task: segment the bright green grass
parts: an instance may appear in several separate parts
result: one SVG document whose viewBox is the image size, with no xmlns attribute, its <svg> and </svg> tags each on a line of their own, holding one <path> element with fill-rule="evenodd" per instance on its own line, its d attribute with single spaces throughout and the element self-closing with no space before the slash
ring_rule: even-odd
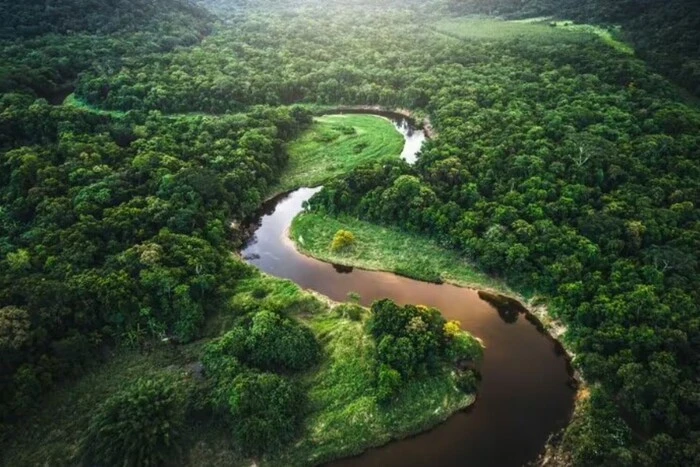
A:
<svg viewBox="0 0 700 467">
<path fill-rule="evenodd" d="M 290 282 L 255 272 L 251 278 L 240 282 L 228 308 L 210 319 L 204 334 L 213 337 L 226 331 L 244 313 L 262 308 L 282 309 L 311 328 L 323 346 L 323 359 L 319 366 L 295 378 L 308 389 L 309 412 L 297 439 L 282 449 L 256 461 L 257 465 L 310 465 L 358 453 L 372 447 L 428 429 L 474 402 L 474 395 L 461 393 L 455 386 L 455 377 L 449 369 L 435 376 L 413 381 L 405 385 L 400 396 L 391 405 L 381 406 L 374 400 L 374 342 L 366 332 L 362 321 L 352 321 L 342 317 L 329 305 Z M 196 385 L 199 381 L 191 375 L 191 365 L 198 361 L 209 338 L 178 347 L 156 341 L 148 343 L 146 351 L 123 350 L 76 381 L 59 386 L 43 401 L 42 410 L 26 417 L 15 428 L 16 433 L 0 455 L 0 465 L 24 466 L 45 465 L 77 465 L 77 454 L 88 423 L 97 407 L 105 400 L 139 378 L 164 374 L 178 375 Z M 238 451 L 225 425 L 207 418 L 189 418 L 179 443 L 183 449 L 181 457 L 175 459 L 177 466 L 250 466 L 254 461 L 244 458 Z"/>
<path fill-rule="evenodd" d="M 521 38 L 542 43 L 577 42 L 588 40 L 593 36 L 597 36 L 606 44 L 623 53 L 632 54 L 633 50 L 630 46 L 617 39 L 615 34 L 609 29 L 586 24 L 576 24 L 571 21 L 552 21 L 547 17 L 543 17 L 512 21 L 505 21 L 491 18 L 473 17 L 467 17 L 458 19 L 437 21 L 433 26 L 435 31 L 451 36 L 462 39 L 491 40 L 506 40 Z"/>
<path fill-rule="evenodd" d="M 366 269 L 387 271 L 421 280 L 433 282 L 450 282 L 458 285 L 492 289 L 504 292 L 510 292 L 504 284 L 478 271 L 455 251 L 439 246 L 435 241 L 423 236 L 407 233 L 398 229 L 383 227 L 348 216 L 333 217 L 316 213 L 303 213 L 295 218 L 290 229 L 290 236 L 302 252 L 324 261 Z M 340 229 L 352 231 L 356 239 L 355 245 L 343 251 L 333 252 L 330 247 L 334 234 Z"/>
<path fill-rule="evenodd" d="M 403 137 L 389 120 L 378 116 L 349 114 L 347 115 L 329 115 L 316 118 L 312 126 L 299 137 L 288 145 L 289 163 L 278 184 L 272 192 L 279 193 L 302 187 L 311 187 L 320 185 L 333 178 L 347 173 L 355 167 L 369 161 L 396 158 L 400 156 L 404 143 Z"/>
</svg>

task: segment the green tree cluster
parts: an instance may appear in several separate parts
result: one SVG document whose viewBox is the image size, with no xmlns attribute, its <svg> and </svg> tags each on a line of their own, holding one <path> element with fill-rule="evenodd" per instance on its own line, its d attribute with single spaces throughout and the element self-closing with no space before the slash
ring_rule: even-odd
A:
<svg viewBox="0 0 700 467">
<path fill-rule="evenodd" d="M 367 325 L 368 330 L 376 341 L 377 358 L 379 365 L 377 376 L 379 401 L 389 401 L 401 389 L 402 381 L 431 374 L 446 364 L 457 364 L 461 365 L 478 360 L 481 355 L 481 346 L 472 338 L 459 330 L 459 324 L 455 322 L 447 322 L 437 309 L 421 306 L 407 305 L 402 307 L 387 299 L 373 303 Z M 475 386 L 471 387 L 462 386 L 468 392 L 474 392 Z"/>
</svg>

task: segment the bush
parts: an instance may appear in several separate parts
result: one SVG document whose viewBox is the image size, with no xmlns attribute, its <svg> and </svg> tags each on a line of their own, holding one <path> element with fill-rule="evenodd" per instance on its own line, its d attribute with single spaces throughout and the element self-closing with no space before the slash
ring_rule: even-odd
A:
<svg viewBox="0 0 700 467">
<path fill-rule="evenodd" d="M 266 373 L 260 374 L 244 374 L 236 378 L 230 393 L 229 404 L 230 413 L 232 418 L 231 425 L 234 436 L 246 453 L 254 455 L 266 452 L 292 439 L 296 432 L 301 418 L 303 405 L 302 392 L 292 383 L 277 375 Z"/>
<path fill-rule="evenodd" d="M 336 233 L 332 241 L 331 248 L 332 252 L 337 252 L 348 248 L 354 245 L 356 240 L 354 235 L 352 232 L 340 229 Z"/>
<path fill-rule="evenodd" d="M 320 354 L 320 348 L 313 334 L 309 329 L 290 319 L 269 311 L 262 311 L 253 316 L 253 322 L 246 340 L 246 347 L 248 354 L 247 360 L 253 365 L 259 368 L 268 370 L 283 369 L 296 371 L 307 369 L 316 363 Z"/>
<path fill-rule="evenodd" d="M 183 399 L 173 384 L 161 379 L 155 380 L 140 380 L 127 389 L 108 399 L 98 410 L 91 422 L 82 445 L 84 459 L 88 464 L 133 466 L 152 466 L 164 464 L 178 448 L 176 441 L 184 422 L 184 408 Z"/>
<path fill-rule="evenodd" d="M 380 402 L 387 402 L 392 399 L 395 394 L 397 394 L 401 386 L 402 381 L 401 374 L 396 370 L 387 365 L 381 365 L 378 373 L 378 377 L 377 400 Z"/>
<path fill-rule="evenodd" d="M 344 303 L 339 305 L 335 309 L 339 316 L 346 318 L 353 321 L 360 321 L 365 310 L 359 305 L 351 303 Z"/>
<path fill-rule="evenodd" d="M 447 357 L 454 363 L 479 360 L 483 353 L 483 349 L 478 341 L 467 333 L 461 331 L 453 336 L 452 336 L 446 350 Z"/>
<path fill-rule="evenodd" d="M 478 384 L 481 378 L 480 374 L 475 370 L 470 369 L 465 371 L 458 374 L 456 383 L 458 388 L 465 393 L 475 393 L 477 389 Z"/>
</svg>

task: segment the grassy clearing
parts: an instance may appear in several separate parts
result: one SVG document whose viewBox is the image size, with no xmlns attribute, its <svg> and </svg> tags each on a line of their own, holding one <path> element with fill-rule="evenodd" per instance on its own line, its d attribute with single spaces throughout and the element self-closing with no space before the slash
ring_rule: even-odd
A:
<svg viewBox="0 0 700 467">
<path fill-rule="evenodd" d="M 508 290 L 504 284 L 478 271 L 456 252 L 441 246 L 429 238 L 404 232 L 398 229 L 383 227 L 348 216 L 333 217 L 316 213 L 303 213 L 295 218 L 290 229 L 290 235 L 301 251 L 324 261 L 366 269 L 387 271 L 417 279 L 432 282 L 449 282 L 459 285 L 486 288 L 504 291 Z M 353 232 L 356 240 L 353 246 L 342 251 L 334 252 L 330 248 L 334 234 L 341 229 Z"/>
<path fill-rule="evenodd" d="M 409 382 L 395 401 L 386 407 L 375 401 L 375 359 L 373 339 L 364 330 L 366 312 L 356 321 L 342 317 L 331 305 L 304 291 L 290 281 L 277 279 L 255 272 L 251 278 L 240 283 L 228 309 L 210 319 L 204 334 L 210 337 L 218 336 L 229 329 L 242 314 L 264 308 L 281 309 L 310 327 L 323 346 L 323 359 L 318 367 L 294 377 L 308 389 L 309 412 L 298 438 L 279 451 L 256 461 L 257 465 L 310 465 L 362 452 L 368 448 L 426 430 L 473 403 L 475 396 L 458 391 L 453 373 L 447 368 L 439 375 Z M 193 365 L 198 362 L 209 338 L 179 347 L 154 341 L 143 350 L 123 350 L 76 381 L 59 387 L 45 399 L 41 410 L 25 418 L 16 428 L 16 433 L 0 455 L 0 464 L 16 466 L 52 465 L 77 465 L 76 456 L 87 425 L 95 410 L 103 401 L 140 378 L 174 373 L 195 384 L 201 383 L 193 374 Z M 199 418 L 191 416 L 179 444 L 184 448 L 177 465 L 250 466 L 254 461 L 241 456 L 225 426 L 207 417 Z"/>
<path fill-rule="evenodd" d="M 335 177 L 347 173 L 355 167 L 369 161 L 400 157 L 405 140 L 389 120 L 378 116 L 349 114 L 347 115 L 329 115 L 316 118 L 312 127 L 305 132 L 288 146 L 289 163 L 278 185 L 273 191 L 279 193 L 303 186 L 308 187 L 318 186 Z"/>
<path fill-rule="evenodd" d="M 498 20 L 492 18 L 466 17 L 464 18 L 438 21 L 432 26 L 437 32 L 461 39 L 480 40 L 508 40 L 521 38 L 542 43 L 578 42 L 588 40 L 593 36 L 597 36 L 606 44 L 621 52 L 628 54 L 633 54 L 633 48 L 618 39 L 613 31 L 601 27 L 585 24 L 577 24 L 572 21 L 553 21 L 548 17 L 542 17 L 511 21 Z"/>
</svg>

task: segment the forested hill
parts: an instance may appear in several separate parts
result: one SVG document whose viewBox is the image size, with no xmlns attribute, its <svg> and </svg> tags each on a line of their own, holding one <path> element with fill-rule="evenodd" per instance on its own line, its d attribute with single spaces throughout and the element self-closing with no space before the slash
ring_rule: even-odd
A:
<svg viewBox="0 0 700 467">
<path fill-rule="evenodd" d="M 31 0 L 20 2 L 0 0 L 0 93 L 26 92 L 58 104 L 72 91 L 79 74 L 89 70 L 97 70 L 102 74 L 109 74 L 120 69 L 125 58 L 169 51 L 178 46 L 189 46 L 200 42 L 204 36 L 210 33 L 214 17 L 204 9 L 186 3 L 182 0 Z"/>
<path fill-rule="evenodd" d="M 624 38 L 633 44 L 638 55 L 650 63 L 655 69 L 678 83 L 697 96 L 700 95 L 700 15 L 700 2 L 695 0 L 495 0 L 448 0 L 450 11 L 456 14 L 476 13 L 493 14 L 514 17 L 545 15 L 552 15 L 558 18 L 591 23 L 621 25 Z"/>
<path fill-rule="evenodd" d="M 49 33 L 64 34 L 87 33 L 106 34 L 120 32 L 132 32 L 156 28 L 164 32 L 185 28 L 196 30 L 203 34 L 208 28 L 209 16 L 204 10 L 194 7 L 184 0 L 25 0 L 20 2 L 12 0 L 0 0 L 0 39 L 29 38 Z"/>
</svg>

